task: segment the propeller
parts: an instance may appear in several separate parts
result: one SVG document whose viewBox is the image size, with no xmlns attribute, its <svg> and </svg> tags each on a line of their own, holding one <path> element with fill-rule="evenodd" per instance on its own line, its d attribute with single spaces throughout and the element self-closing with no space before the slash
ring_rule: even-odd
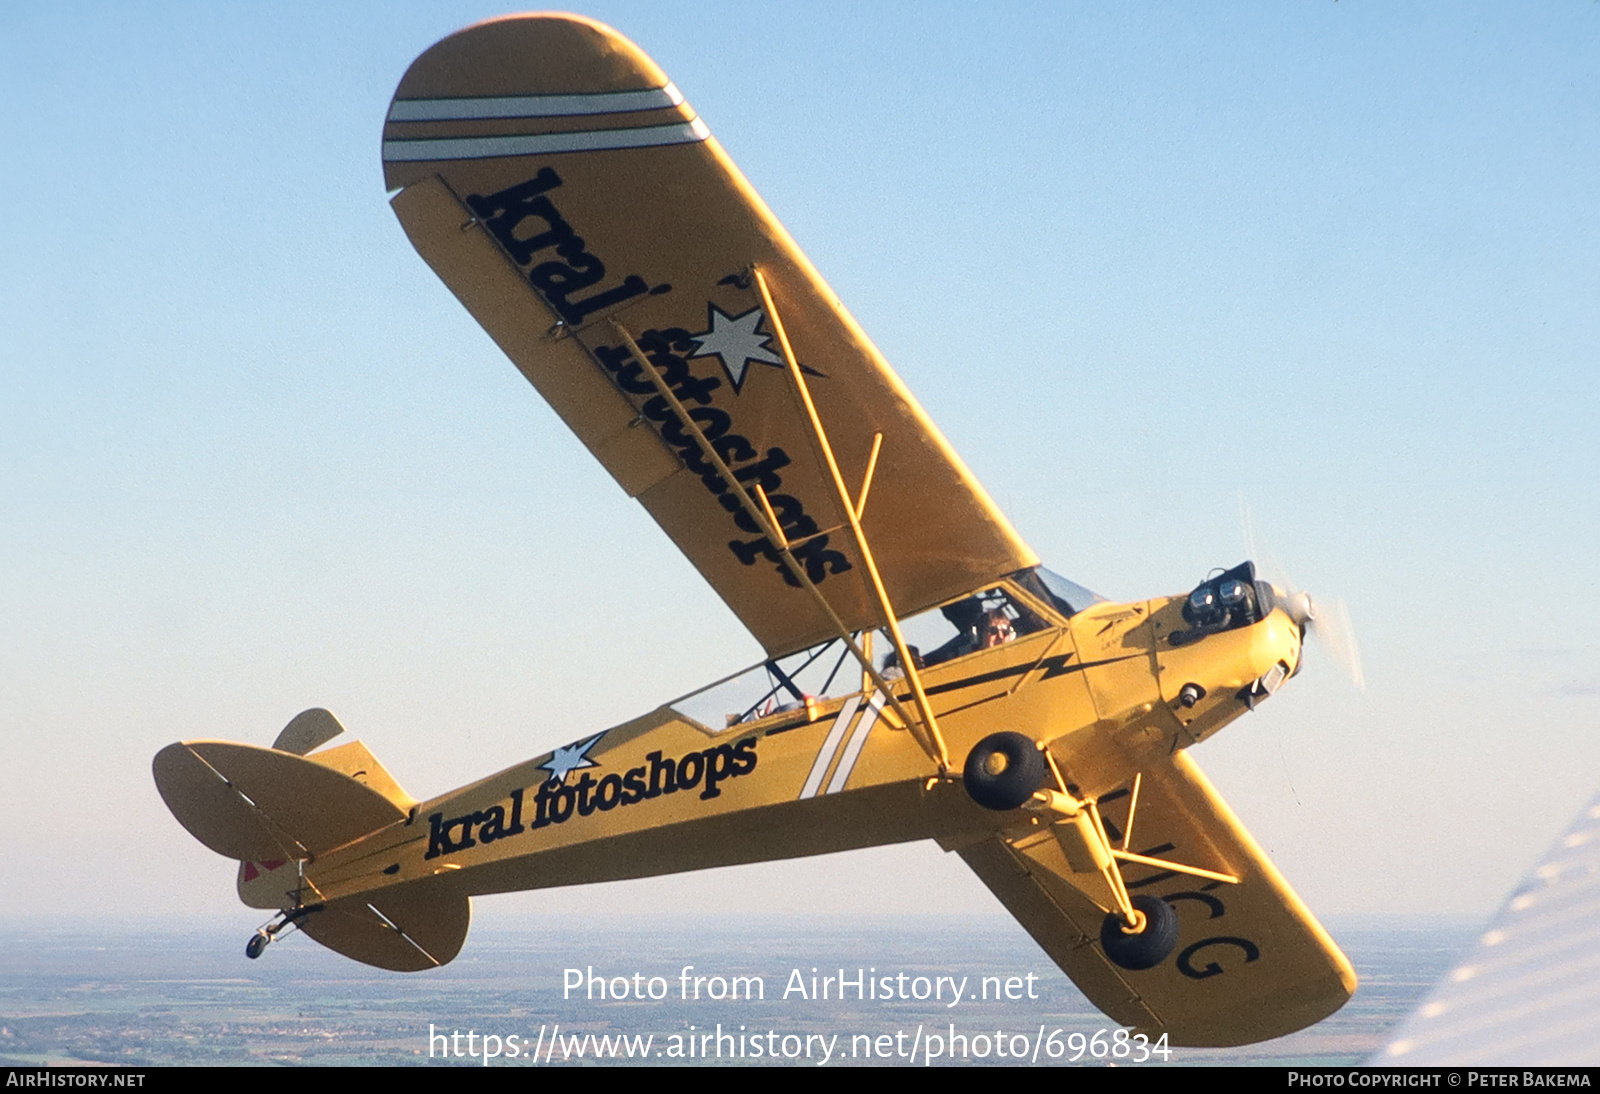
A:
<svg viewBox="0 0 1600 1094">
<path fill-rule="evenodd" d="M 1240 494 L 1241 528 L 1248 557 L 1258 560 L 1258 570 L 1283 596 L 1282 608 L 1301 628 L 1303 634 L 1316 641 L 1332 662 L 1339 666 L 1358 691 L 1365 692 L 1365 680 L 1358 646 L 1346 601 L 1342 598 L 1315 597 L 1295 585 L 1270 551 L 1264 555 L 1258 552 L 1251 511 Z"/>
</svg>

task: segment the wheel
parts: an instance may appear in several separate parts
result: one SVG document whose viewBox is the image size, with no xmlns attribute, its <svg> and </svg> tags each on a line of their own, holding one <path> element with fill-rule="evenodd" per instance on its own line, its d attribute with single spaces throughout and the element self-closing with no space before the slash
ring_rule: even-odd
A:
<svg viewBox="0 0 1600 1094">
<path fill-rule="evenodd" d="M 1114 912 L 1107 915 L 1102 926 L 1101 941 L 1107 957 L 1115 964 L 1125 969 L 1140 970 L 1152 968 L 1160 964 L 1175 948 L 1178 936 L 1178 916 L 1167 902 L 1152 896 L 1138 895 L 1131 898 L 1132 906 L 1145 915 L 1145 929 L 1136 934 L 1125 933 L 1121 916 Z"/>
<path fill-rule="evenodd" d="M 263 931 L 259 931 L 251 936 L 245 950 L 247 957 L 253 960 L 259 958 L 271 941 L 271 937 Z"/>
<path fill-rule="evenodd" d="M 964 783 L 970 798 L 985 808 L 998 811 L 1014 810 L 1025 804 L 1045 781 L 1048 771 L 1046 760 L 1034 741 L 1023 734 L 1008 731 L 995 733 L 981 740 L 970 752 L 963 770 Z"/>
</svg>

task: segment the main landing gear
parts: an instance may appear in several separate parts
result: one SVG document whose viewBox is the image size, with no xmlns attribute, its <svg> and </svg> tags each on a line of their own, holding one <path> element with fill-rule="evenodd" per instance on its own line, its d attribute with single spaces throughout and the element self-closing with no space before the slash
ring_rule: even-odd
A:
<svg viewBox="0 0 1600 1094">
<path fill-rule="evenodd" d="M 986 737 L 973 748 L 964 764 L 963 777 L 967 792 L 976 803 L 990 810 L 1003 811 L 1017 809 L 1028 803 L 1051 774 L 1043 752 L 1033 741 L 1021 733 L 999 732 Z"/>
<path fill-rule="evenodd" d="M 1134 971 L 1152 968 L 1160 964 L 1175 948 L 1178 936 L 1178 919 L 1175 911 L 1165 900 L 1146 895 L 1131 896 L 1132 907 L 1144 920 L 1142 930 L 1132 931 L 1117 912 L 1107 913 L 1101 929 L 1101 943 L 1107 957 L 1119 967 Z"/>
<path fill-rule="evenodd" d="M 1099 934 L 1104 955 L 1119 968 L 1136 971 L 1159 966 L 1178 944 L 1177 914 L 1165 900 L 1147 895 L 1131 896 L 1122 877 L 1119 860 L 1235 883 L 1236 877 L 1130 853 L 1125 832 L 1119 848 L 1112 844 L 1093 798 L 1078 799 L 1044 745 L 1016 732 L 998 732 L 980 740 L 968 755 L 962 774 L 969 797 L 982 807 L 1000 812 L 1024 808 L 1043 815 L 1063 852 L 1069 872 L 1060 877 L 1107 912 Z M 1137 804 L 1140 779 L 1135 777 L 1128 828 Z"/>
</svg>

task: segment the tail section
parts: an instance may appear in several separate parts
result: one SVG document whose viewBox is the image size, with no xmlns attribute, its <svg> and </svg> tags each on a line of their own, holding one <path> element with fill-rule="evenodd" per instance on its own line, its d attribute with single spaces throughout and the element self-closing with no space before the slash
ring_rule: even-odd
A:
<svg viewBox="0 0 1600 1094">
<path fill-rule="evenodd" d="M 405 812 L 386 796 L 344 773 L 308 759 L 270 749 L 222 741 L 204 740 L 172 744 L 157 754 L 152 765 L 159 792 L 177 820 L 204 845 L 226 857 L 244 861 L 305 860 L 405 818 Z"/>
<path fill-rule="evenodd" d="M 382 889 L 363 896 L 323 903 L 306 868 L 321 854 L 405 819 L 416 803 L 359 741 L 305 755 L 344 731 L 331 714 L 318 708 L 295 717 L 279 736 L 272 749 L 209 739 L 176 743 L 158 752 L 152 767 L 159 793 L 177 820 L 206 847 L 240 863 L 237 892 L 247 906 L 281 910 L 315 940 L 358 961 L 397 971 L 415 971 L 449 962 L 463 945 L 470 918 L 469 899 L 428 882 Z"/>
<path fill-rule="evenodd" d="M 275 750 L 288 752 L 303 756 L 343 733 L 345 729 L 330 712 L 322 708 L 311 708 L 294 717 L 278 735 L 272 746 Z"/>
</svg>

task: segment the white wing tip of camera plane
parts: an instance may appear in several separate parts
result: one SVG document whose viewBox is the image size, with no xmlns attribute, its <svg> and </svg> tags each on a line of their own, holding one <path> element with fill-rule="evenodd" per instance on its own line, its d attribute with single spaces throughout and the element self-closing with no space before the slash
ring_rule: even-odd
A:
<svg viewBox="0 0 1600 1094">
<path fill-rule="evenodd" d="M 1447 1065 L 1508 1066 L 1593 1065 L 1600 1061 L 1600 904 L 1600 795 L 1596 795 L 1510 896 L 1464 961 L 1452 970 L 1395 1033 L 1391 1041 L 1367 1062 L 1372 1065 L 1413 1067 Z"/>
</svg>

